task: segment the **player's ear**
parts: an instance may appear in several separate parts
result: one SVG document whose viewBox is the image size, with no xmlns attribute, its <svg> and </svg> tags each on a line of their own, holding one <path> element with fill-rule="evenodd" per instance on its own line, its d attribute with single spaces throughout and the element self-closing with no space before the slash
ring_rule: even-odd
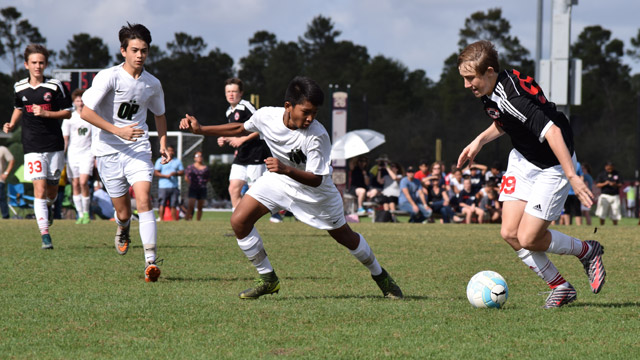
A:
<svg viewBox="0 0 640 360">
<path fill-rule="evenodd" d="M 121 54 L 123 57 L 127 57 L 125 56 L 126 54 L 126 49 L 122 47 L 120 47 Z"/>
<path fill-rule="evenodd" d="M 490 75 L 496 74 L 495 73 L 495 69 L 493 67 L 489 66 L 486 71 L 485 74 Z"/>
<path fill-rule="evenodd" d="M 292 111 L 293 107 L 293 106 L 289 101 L 285 101 L 284 105 L 285 109 L 285 111 L 290 112 Z"/>
</svg>

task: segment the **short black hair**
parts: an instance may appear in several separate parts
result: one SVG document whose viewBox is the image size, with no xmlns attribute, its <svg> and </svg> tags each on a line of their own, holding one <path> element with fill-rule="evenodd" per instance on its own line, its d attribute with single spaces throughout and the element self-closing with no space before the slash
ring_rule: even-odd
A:
<svg viewBox="0 0 640 360">
<path fill-rule="evenodd" d="M 322 105 L 324 101 L 324 94 L 320 86 L 313 80 L 307 77 L 297 76 L 289 84 L 286 91 L 284 101 L 294 105 L 300 105 L 306 100 L 310 102 L 313 105 L 318 107 Z"/>
<path fill-rule="evenodd" d="M 127 22 L 127 26 L 122 27 L 119 32 L 119 38 L 122 48 L 126 50 L 128 46 L 129 40 L 139 39 L 144 41 L 149 47 L 152 40 L 150 32 L 144 25 L 140 24 L 131 24 Z"/>
</svg>

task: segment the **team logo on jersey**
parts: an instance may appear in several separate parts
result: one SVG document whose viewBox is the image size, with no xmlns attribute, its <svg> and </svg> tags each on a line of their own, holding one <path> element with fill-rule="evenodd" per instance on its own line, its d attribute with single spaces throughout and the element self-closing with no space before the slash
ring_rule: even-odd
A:
<svg viewBox="0 0 640 360">
<path fill-rule="evenodd" d="M 489 117 L 490 117 L 495 120 L 496 119 L 500 118 L 500 112 L 498 109 L 494 108 L 486 108 L 485 110 Z"/>
<path fill-rule="evenodd" d="M 239 121 L 240 117 L 240 113 L 238 112 L 236 112 L 234 116 L 235 121 Z"/>
<path fill-rule="evenodd" d="M 48 102 L 50 102 L 52 98 L 52 96 L 51 92 L 46 92 L 43 97 L 44 100 Z"/>
<path fill-rule="evenodd" d="M 305 154 L 303 153 L 301 149 L 294 149 L 296 150 L 292 150 L 289 154 L 289 157 L 290 161 L 294 162 L 297 164 L 306 163 L 307 158 Z"/>
</svg>

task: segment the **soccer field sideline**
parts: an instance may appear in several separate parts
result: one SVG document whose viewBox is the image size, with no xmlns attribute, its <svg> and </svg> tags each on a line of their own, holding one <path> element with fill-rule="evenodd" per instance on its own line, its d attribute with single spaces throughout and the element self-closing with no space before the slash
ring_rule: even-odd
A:
<svg viewBox="0 0 640 360">
<path fill-rule="evenodd" d="M 236 294 L 248 286 L 256 274 L 236 244 L 225 213 L 198 223 L 176 222 L 159 223 L 159 257 L 165 259 L 160 280 L 154 284 L 144 283 L 142 250 L 134 223 L 131 252 L 122 258 L 113 250 L 114 223 L 100 220 L 85 226 L 75 226 L 72 221 L 56 221 L 52 228 L 55 251 L 40 251 L 34 221 L 0 222 L 2 253 L 2 282 L 0 358 L 219 358 L 288 356 L 294 358 L 367 358 L 387 356 L 405 358 L 473 358 L 502 357 L 531 358 L 564 358 L 584 355 L 609 358 L 632 358 L 640 353 L 637 342 L 639 308 L 637 282 L 634 275 L 639 267 L 636 226 L 601 227 L 595 235 L 592 228 L 565 227 L 574 236 L 592 235 L 604 243 L 608 279 L 602 294 L 591 295 L 580 263 L 570 257 L 553 256 L 552 260 L 579 292 L 578 301 L 564 308 L 551 311 L 541 310 L 547 286 L 522 264 L 500 238 L 498 225 L 353 224 L 354 229 L 364 233 L 382 265 L 393 274 L 407 297 L 399 302 L 384 300 L 365 269 L 327 235 L 293 220 L 271 225 L 266 218 L 257 224 L 282 283 L 281 293 L 254 301 L 240 301 Z M 506 277 L 510 293 L 504 310 L 474 309 L 468 303 L 464 289 L 471 275 L 486 269 L 497 271 Z M 582 346 L 586 338 L 599 346 Z"/>
</svg>

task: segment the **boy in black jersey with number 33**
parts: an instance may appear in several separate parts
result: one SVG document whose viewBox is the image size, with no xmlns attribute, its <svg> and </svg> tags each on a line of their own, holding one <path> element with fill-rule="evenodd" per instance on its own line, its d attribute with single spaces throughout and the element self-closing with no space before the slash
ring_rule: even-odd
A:
<svg viewBox="0 0 640 360">
<path fill-rule="evenodd" d="M 51 207 L 57 197 L 59 179 L 65 164 L 64 159 L 64 141 L 61 128 L 61 120 L 71 118 L 72 104 L 70 98 L 61 82 L 44 76 L 44 71 L 48 64 L 49 51 L 40 44 L 31 44 L 26 47 L 24 55 L 24 64 L 30 76 L 14 84 L 15 94 L 14 109 L 10 122 L 4 124 L 3 131 L 8 134 L 16 127 L 19 121 L 23 118 L 22 131 L 22 141 L 24 153 L 24 174 L 25 180 L 33 182 L 34 192 L 34 211 L 42 239 L 42 249 L 53 249 L 49 228 L 53 220 Z"/>
<path fill-rule="evenodd" d="M 548 101 L 540 88 L 532 78 L 521 74 L 516 70 L 500 70 L 497 51 L 490 41 L 479 41 L 466 47 L 458 56 L 458 68 L 466 88 L 470 89 L 476 97 L 481 98 L 488 116 L 493 119 L 493 123 L 470 143 L 460 154 L 457 165 L 460 169 L 467 161 L 471 163 L 484 145 L 506 133 L 510 136 L 514 149 L 510 152 L 508 167 L 502 182 L 499 200 L 504 202 L 501 236 L 515 250 L 522 261 L 548 284 L 552 291 L 543 308 L 556 308 L 577 300 L 576 292 L 572 285 L 564 279 L 545 253 L 576 255 L 582 263 L 590 282 L 592 293 L 598 293 L 605 281 L 605 271 L 602 262 L 603 249 L 598 241 L 582 241 L 548 228 L 551 222 L 559 217 L 571 185 L 582 203 L 589 208 L 593 202 L 593 195 L 576 173 L 576 157 L 574 151 L 572 131 L 565 115 L 556 110 L 555 104 Z"/>
</svg>

